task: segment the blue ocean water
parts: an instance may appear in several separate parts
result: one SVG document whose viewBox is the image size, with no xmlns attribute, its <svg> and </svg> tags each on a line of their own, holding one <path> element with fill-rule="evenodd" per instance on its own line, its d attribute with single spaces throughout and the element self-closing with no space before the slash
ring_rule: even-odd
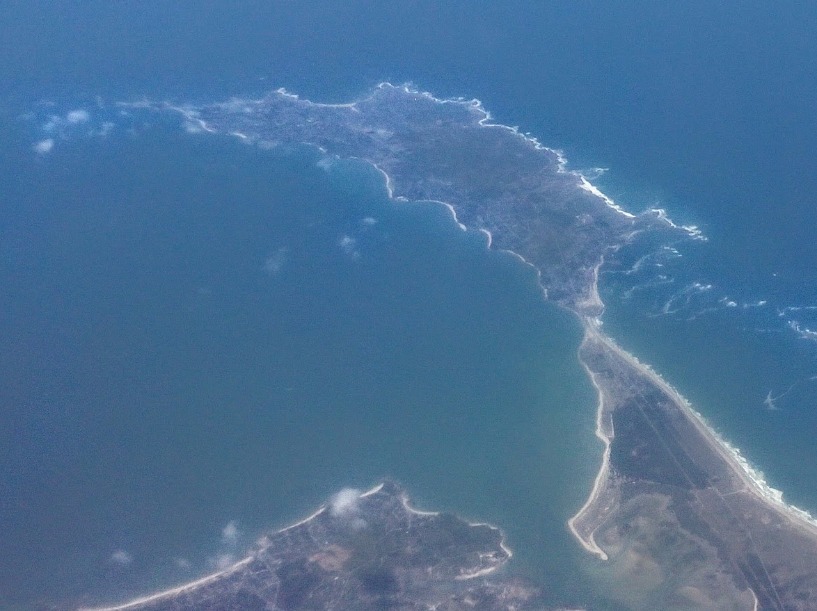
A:
<svg viewBox="0 0 817 611">
<path fill-rule="evenodd" d="M 638 273 L 626 274 L 651 248 L 639 244 L 612 260 L 602 278 L 606 331 L 644 360 L 651 363 L 796 504 L 815 511 L 817 470 L 812 441 L 815 429 L 814 343 L 817 255 L 811 236 L 815 222 L 817 118 L 812 109 L 817 90 L 817 8 L 807 3 L 709 2 L 698 0 L 677 4 L 629 0 L 615 3 L 510 1 L 501 3 L 421 2 L 409 4 L 363 2 L 241 3 L 211 2 L 204 11 L 198 4 L 143 2 L 138 7 L 104 2 L 50 3 L 5 2 L 0 8 L 4 61 L 0 63 L 0 81 L 6 83 L 2 113 L 10 129 L 23 129 L 17 118 L 38 101 L 101 95 L 114 100 L 140 96 L 209 100 L 282 86 L 314 99 L 340 101 L 353 98 L 381 80 L 411 81 L 440 95 L 479 96 L 499 121 L 519 125 L 549 145 L 564 149 L 574 168 L 611 168 L 596 181 L 621 204 L 634 211 L 660 205 L 677 221 L 700 225 L 709 242 L 672 245 L 676 250 L 648 260 Z M 29 458 L 45 446 L 56 456 L 75 450 L 61 446 L 53 431 L 70 429 L 57 398 L 66 395 L 58 371 L 37 381 L 38 393 L 51 399 L 22 443 L 31 443 Z M 30 150 L 22 145 L 6 148 L 4 168 L 67 206 L 71 199 L 56 183 L 39 184 L 29 178 Z M 45 211 L 18 205 L 20 197 L 6 187 L 6 212 L 21 227 L 43 223 Z M 48 237 L 19 234 L 16 248 L 33 250 L 63 234 L 54 227 Z M 26 380 L 27 362 L 17 354 L 2 361 L 12 380 Z M 9 327 L 24 328 L 19 321 L 35 312 L 3 306 Z M 130 301 L 163 312 L 146 294 L 133 287 Z M 202 246 L 190 261 L 220 256 L 219 249 Z M 274 265 L 280 246 L 269 244 L 260 257 Z M 220 520 L 210 517 L 214 533 L 235 513 L 225 509 Z M 57 308 L 51 308 L 51 331 L 62 329 Z M 52 336 L 41 330 L 31 337 L 44 346 Z M 13 463 L 23 480 L 30 461 Z M 306 501 L 296 509 L 283 510 L 290 518 L 311 505 Z M 143 261 L 122 264 L 138 275 Z M 190 388 L 179 383 L 176 397 L 188 396 Z M 313 501 L 326 492 L 316 479 Z M 56 277 L 48 300 L 61 293 Z M 202 541 L 199 558 L 214 552 Z M 213 296 L 202 286 L 201 302 Z M 262 176 L 267 165 L 251 166 Z"/>
<path fill-rule="evenodd" d="M 121 131 L 105 136 L 59 143 L 48 155 L 33 154 L 28 138 L 6 141 L 2 181 L 14 187 L 2 200 L 3 365 L 2 520 L 5 530 L 0 578 L 3 606 L 52 601 L 116 600 L 193 577 L 237 557 L 262 529 L 300 519 L 342 486 L 369 487 L 384 477 L 398 478 L 414 495 L 417 504 L 503 525 L 520 571 L 548 585 L 555 600 L 583 595 L 583 556 L 563 524 L 580 505 L 594 475 L 599 447 L 592 435 L 594 394 L 575 356 L 581 332 L 575 319 L 544 302 L 533 271 L 513 257 L 488 251 L 483 233 L 462 233 L 445 207 L 429 203 L 389 203 L 381 175 L 365 164 L 351 162 L 321 169 L 314 151 L 261 152 L 229 139 L 196 139 L 172 124 L 133 134 Z M 230 522 L 237 525 L 239 538 L 221 534 Z"/>
</svg>

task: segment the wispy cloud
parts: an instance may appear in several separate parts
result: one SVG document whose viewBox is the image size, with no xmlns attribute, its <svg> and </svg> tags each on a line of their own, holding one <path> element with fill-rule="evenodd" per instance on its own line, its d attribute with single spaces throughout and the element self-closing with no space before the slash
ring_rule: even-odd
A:
<svg viewBox="0 0 817 611">
<path fill-rule="evenodd" d="M 238 559 L 237 552 L 242 534 L 239 528 L 236 520 L 231 520 L 222 528 L 219 540 L 219 547 L 218 552 L 207 558 L 207 563 L 210 567 L 218 570 L 222 570 L 234 564 Z"/>
<path fill-rule="evenodd" d="M 366 522 L 360 515 L 360 497 L 362 493 L 359 489 L 351 488 L 344 488 L 330 498 L 329 510 L 331 516 L 348 522 L 353 529 L 361 529 L 366 527 Z"/>
<path fill-rule="evenodd" d="M 240 534 L 236 521 L 232 520 L 222 529 L 221 540 L 222 545 L 228 547 L 234 547 L 237 545 Z"/>
<path fill-rule="evenodd" d="M 288 259 L 288 249 L 285 247 L 280 247 L 270 256 L 266 259 L 262 267 L 263 271 L 272 276 L 279 274 L 284 267 Z"/>
<path fill-rule="evenodd" d="M 72 124 L 86 123 L 90 120 L 90 116 L 89 112 L 83 109 L 76 109 L 68 112 L 65 117 L 65 122 Z"/>
<path fill-rule="evenodd" d="M 222 553 L 208 559 L 208 563 L 214 568 L 218 570 L 223 570 L 227 568 L 236 563 L 237 559 L 235 555 L 230 553 Z"/>
<path fill-rule="evenodd" d="M 40 155 L 44 155 L 48 153 L 53 149 L 55 142 L 53 138 L 48 138 L 37 142 L 32 146 L 33 150 Z"/>
<path fill-rule="evenodd" d="M 186 558 L 179 557 L 174 559 L 174 563 L 176 567 L 184 571 L 189 571 L 192 567 L 192 563 Z"/>
<path fill-rule="evenodd" d="M 360 489 L 348 488 L 344 488 L 330 498 L 330 514 L 334 517 L 348 517 L 357 515 L 359 512 L 359 500 L 361 493 Z"/>
<path fill-rule="evenodd" d="M 345 234 L 339 238 L 337 244 L 345 254 L 353 259 L 356 259 L 360 257 L 360 253 L 357 249 L 357 240 L 352 236 Z"/>
<path fill-rule="evenodd" d="M 121 566 L 130 566 L 133 562 L 133 556 L 128 552 L 122 549 L 118 549 L 113 552 L 109 558 L 109 562 L 116 565 Z"/>
</svg>

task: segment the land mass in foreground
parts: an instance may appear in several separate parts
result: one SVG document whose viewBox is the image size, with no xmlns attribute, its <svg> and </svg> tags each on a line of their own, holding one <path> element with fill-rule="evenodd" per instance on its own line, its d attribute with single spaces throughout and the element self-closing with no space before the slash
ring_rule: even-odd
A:
<svg viewBox="0 0 817 611">
<path fill-rule="evenodd" d="M 248 556 L 227 569 L 173 589 L 119 605 L 96 609 L 96 611 L 283 611 L 295 609 L 418 610 L 455 610 L 546 609 L 540 591 L 519 579 L 494 573 L 512 557 L 498 528 L 485 524 L 470 524 L 451 514 L 420 512 L 411 508 L 404 491 L 394 482 L 385 482 L 366 493 L 346 490 L 307 519 L 285 529 L 263 536 Z"/>
</svg>

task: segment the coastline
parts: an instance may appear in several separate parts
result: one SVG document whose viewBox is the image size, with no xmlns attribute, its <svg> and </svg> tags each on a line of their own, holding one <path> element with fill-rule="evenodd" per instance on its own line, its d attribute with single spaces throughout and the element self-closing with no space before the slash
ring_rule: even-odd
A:
<svg viewBox="0 0 817 611">
<path fill-rule="evenodd" d="M 768 507 L 782 516 L 792 525 L 817 538 L 817 521 L 806 511 L 783 501 L 782 492 L 771 487 L 743 456 L 739 450 L 721 437 L 692 406 L 688 400 L 651 367 L 616 344 L 614 340 L 601 332 L 599 318 L 581 317 L 585 333 L 579 351 L 579 361 L 587 372 L 599 398 L 597 406 L 595 435 L 604 443 L 601 464 L 590 493 L 585 503 L 567 522 L 570 531 L 584 549 L 603 560 L 608 560 L 608 556 L 594 540 L 595 528 L 583 534 L 579 525 L 590 513 L 591 508 L 598 502 L 610 478 L 610 454 L 612 442 L 615 436 L 611 422 L 605 427 L 606 406 L 604 389 L 598 383 L 592 369 L 581 356 L 581 350 L 593 341 L 624 361 L 641 376 L 647 379 L 669 397 L 680 412 L 695 428 L 700 436 L 730 468 L 743 484 L 742 488 L 732 491 L 749 493 L 760 500 Z M 609 505 L 602 512 L 609 510 Z"/>
<path fill-rule="evenodd" d="M 383 177 L 388 197 L 396 202 L 411 199 L 435 202 L 446 207 L 461 230 L 483 230 L 489 248 L 510 253 L 536 268 L 546 297 L 554 287 L 552 302 L 577 315 L 585 333 L 577 355 L 598 395 L 595 434 L 603 443 L 601 464 L 585 504 L 567 522 L 568 529 L 585 550 L 603 560 L 618 559 L 615 546 L 604 534 L 625 526 L 622 510 L 642 503 L 644 523 L 659 515 L 670 516 L 664 525 L 653 519 L 649 536 L 670 525 L 700 549 L 717 551 L 700 562 L 701 574 L 715 566 L 733 577 L 729 591 L 740 598 L 748 588 L 757 604 L 782 604 L 777 588 L 787 586 L 801 593 L 801 587 L 785 581 L 789 567 L 807 567 L 813 554 L 817 523 L 808 513 L 783 501 L 783 493 L 770 487 L 738 450 L 719 435 L 679 392 L 650 367 L 625 350 L 601 331 L 604 306 L 598 291 L 599 271 L 606 257 L 643 231 L 671 230 L 690 240 L 707 240 L 697 226 L 675 224 L 660 207 L 635 215 L 623 209 L 578 171 L 568 169 L 565 156 L 515 127 L 495 123 L 480 101 L 460 98 L 439 99 L 410 85 L 395 86 L 384 82 L 368 97 L 343 105 L 322 105 L 285 94 L 308 108 L 345 108 L 358 113 L 354 122 L 347 116 L 319 116 L 338 133 L 291 131 L 289 137 L 341 157 L 361 159 L 371 164 Z M 517 147 L 518 156 L 538 153 L 536 168 L 544 159 L 547 170 L 544 182 L 537 173 L 514 175 L 537 196 L 509 188 L 516 198 L 474 196 L 468 189 L 470 176 L 452 169 L 448 174 L 416 174 L 417 166 L 401 167 L 398 163 L 402 149 L 365 135 L 382 124 L 357 121 L 381 89 L 405 93 L 413 104 L 417 99 L 461 109 L 465 118 L 456 115 L 453 126 L 486 128 L 496 138 L 504 132 L 511 135 L 498 144 Z M 803 536 L 798 561 L 780 557 L 785 540 L 795 529 Z M 568 214 L 585 211 L 563 226 L 560 215 L 547 216 L 549 196 L 570 206 Z M 236 123 L 234 116 L 216 114 L 213 126 L 223 123 L 221 132 L 240 136 L 226 129 Z M 650 503 L 659 498 L 673 498 L 679 503 L 668 512 L 665 504 L 650 514 Z M 773 580 L 761 556 L 761 552 L 774 570 L 776 559 L 788 564 Z M 536 190 L 561 174 L 559 190 L 541 192 Z M 346 145 L 349 136 L 364 134 L 364 143 L 356 147 Z M 699 518 L 710 530 L 701 535 L 694 520 Z M 613 413 L 620 438 L 614 447 Z M 559 251 L 556 255 L 539 247 L 544 243 Z"/>
<path fill-rule="evenodd" d="M 761 499 L 768 505 L 811 533 L 817 535 L 817 521 L 808 512 L 782 501 L 782 492 L 771 487 L 743 456 L 741 452 L 716 432 L 682 395 L 649 366 L 617 345 L 614 340 L 600 331 L 604 306 L 598 290 L 600 269 L 605 263 L 603 254 L 593 267 L 582 299 L 571 305 L 560 304 L 578 316 L 586 332 L 581 346 L 594 339 L 629 364 L 632 368 L 671 398 L 681 412 L 741 480 L 746 490 Z M 326 104 L 309 100 L 280 88 L 277 92 L 310 107 L 321 108 L 342 108 L 360 112 L 360 105 L 372 99 L 376 91 L 391 88 L 428 100 L 434 104 L 459 106 L 472 113 L 479 128 L 504 130 L 534 149 L 549 155 L 558 173 L 574 176 L 578 189 L 599 200 L 604 207 L 626 219 L 652 218 L 664 227 L 682 232 L 688 239 L 702 241 L 708 240 L 698 226 L 674 223 L 664 208 L 651 208 L 638 215 L 631 213 L 604 193 L 582 172 L 568 168 L 568 159 L 562 151 L 544 145 L 535 136 L 522 132 L 518 127 L 496 122 L 479 98 L 467 99 L 462 97 L 442 98 L 406 83 L 399 85 L 384 81 L 375 86 L 371 94 L 349 103 Z M 585 539 L 579 534 L 577 524 L 599 497 L 609 476 L 610 448 L 614 434 L 611 421 L 606 428 L 603 423 L 605 410 L 604 393 L 586 362 L 580 357 L 580 362 L 587 372 L 599 396 L 595 433 L 604 445 L 601 465 L 588 498 L 580 510 L 568 520 L 568 528 L 586 550 L 604 560 L 608 556 L 591 538 Z M 393 177 L 374 159 L 360 158 L 373 166 L 382 175 L 389 199 L 397 202 L 406 200 L 406 196 L 395 193 Z M 473 228 L 486 233 L 487 247 L 515 256 L 521 262 L 534 268 L 541 279 L 541 269 L 516 250 L 494 246 L 491 229 Z M 446 208 L 459 228 L 464 231 L 471 229 L 460 221 L 456 205 L 440 199 L 427 199 Z M 189 110 L 171 106 L 189 119 Z M 546 298 L 549 289 L 541 285 Z"/>
<path fill-rule="evenodd" d="M 251 562 L 253 557 L 249 556 L 235 563 L 226 569 L 211 573 L 191 582 L 186 583 L 179 586 L 148 595 L 133 599 L 125 603 L 112 606 L 94 607 L 80 607 L 77 611 L 124 611 L 128 609 L 159 600 L 163 598 L 171 597 L 211 583 L 238 570 Z"/>
<path fill-rule="evenodd" d="M 598 333 L 599 338 L 607 347 L 626 360 L 672 398 L 698 430 L 711 444 L 740 477 L 746 486 L 746 491 L 752 491 L 778 510 L 800 523 L 817 536 L 817 522 L 808 512 L 782 501 L 782 492 L 771 487 L 741 454 L 739 449 L 733 446 L 708 425 L 702 415 L 692 407 L 689 401 L 667 382 L 650 366 L 642 363 L 633 355 L 619 347 L 611 338 Z"/>
<path fill-rule="evenodd" d="M 805 511 L 783 501 L 781 492 L 771 487 L 743 456 L 740 451 L 716 432 L 682 395 L 649 366 L 617 345 L 614 340 L 600 331 L 604 306 L 598 290 L 600 268 L 605 264 L 603 254 L 593 267 L 581 299 L 561 306 L 579 316 L 585 331 L 582 347 L 589 341 L 596 341 L 623 360 L 635 371 L 667 395 L 707 443 L 742 481 L 745 490 L 811 533 L 817 535 L 817 521 Z M 690 240 L 708 241 L 699 226 L 675 223 L 664 208 L 651 208 L 638 215 L 631 213 L 604 193 L 586 176 L 579 171 L 568 168 L 568 160 L 562 151 L 545 146 L 536 137 L 522 131 L 517 127 L 497 122 L 479 98 L 467 99 L 463 97 L 440 98 L 428 91 L 418 89 L 408 82 L 397 86 L 385 80 L 377 84 L 369 95 L 345 104 L 324 104 L 305 99 L 284 90 L 277 91 L 309 107 L 324 108 L 345 108 L 362 113 L 360 106 L 374 97 L 376 91 L 392 88 L 440 105 L 460 106 L 470 113 L 480 128 L 506 131 L 529 146 L 548 155 L 557 172 L 575 177 L 577 188 L 595 198 L 607 209 L 630 221 L 642 218 L 652 218 L 664 227 L 682 232 Z M 580 357 L 580 362 L 587 372 L 599 396 L 595 433 L 604 445 L 601 465 L 587 501 L 568 522 L 569 529 L 585 549 L 603 559 L 607 556 L 590 536 L 585 539 L 579 534 L 578 523 L 600 496 L 609 477 L 611 445 L 614 435 L 612 420 L 605 426 L 605 410 L 604 391 L 595 378 L 591 367 Z M 406 201 L 406 196 L 395 193 L 392 176 L 374 159 L 365 158 L 383 177 L 389 198 L 395 201 Z M 488 236 L 487 247 L 516 256 L 522 262 L 535 268 L 541 279 L 541 269 L 520 252 L 494 245 L 491 229 L 477 227 Z M 441 199 L 429 199 L 447 208 L 456 224 L 463 230 L 470 229 L 458 219 L 457 205 Z M 546 296 L 549 288 L 541 285 Z"/>
<path fill-rule="evenodd" d="M 609 475 L 610 458 L 613 430 L 605 431 L 602 423 L 604 414 L 604 393 L 597 381 L 594 373 L 580 355 L 581 345 L 576 355 L 588 376 L 596 392 L 598 400 L 596 416 L 595 436 L 604 444 L 601 466 L 594 480 L 589 496 L 583 505 L 567 522 L 570 532 L 584 549 L 604 561 L 608 560 L 608 555 L 594 540 L 594 531 L 590 531 L 586 536 L 579 532 L 578 522 L 588 514 L 590 508 L 597 502 Z M 585 332 L 581 346 L 588 340 L 589 330 L 585 325 Z"/>
<path fill-rule="evenodd" d="M 107 606 L 79 607 L 77 611 L 123 611 L 177 596 L 214 583 L 237 572 L 255 560 L 255 552 L 251 551 L 246 556 L 226 568 L 205 575 L 192 581 L 170 588 L 135 598 L 123 603 Z M 258 549 L 271 545 L 272 537 L 301 527 L 313 521 L 330 509 L 331 503 L 325 503 L 306 517 L 273 532 L 260 536 L 254 547 Z M 485 522 L 474 522 L 463 520 L 469 527 L 486 528 L 499 534 L 499 546 L 508 561 L 513 557 L 513 553 L 506 543 L 506 535 L 501 528 Z M 427 518 L 434 518 L 440 516 L 441 512 L 420 510 L 411 506 L 408 494 L 404 490 L 399 497 L 403 509 L 409 514 Z M 466 581 L 492 574 L 501 567 L 500 563 L 471 572 L 460 574 L 453 578 L 457 581 Z M 382 492 L 386 483 L 379 483 L 368 490 L 358 493 L 357 500 L 368 498 Z"/>
</svg>

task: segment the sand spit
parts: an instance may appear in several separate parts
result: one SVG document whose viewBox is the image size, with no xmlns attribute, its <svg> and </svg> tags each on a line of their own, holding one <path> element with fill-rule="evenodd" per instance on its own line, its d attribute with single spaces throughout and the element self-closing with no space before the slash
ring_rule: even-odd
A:
<svg viewBox="0 0 817 611">
<path fill-rule="evenodd" d="M 584 319 L 585 335 L 582 346 L 593 342 L 612 352 L 672 399 L 675 407 L 692 423 L 702 437 L 741 480 L 745 492 L 751 492 L 789 519 L 793 525 L 817 536 L 817 522 L 808 512 L 783 502 L 781 493 L 771 487 L 749 464 L 737 449 L 726 441 L 712 429 L 686 399 L 653 369 L 616 344 L 614 340 L 601 333 L 598 319 Z M 583 359 L 582 364 L 587 372 L 599 396 L 596 421 L 596 435 L 604 444 L 602 463 L 589 497 L 585 504 L 569 521 L 571 531 L 588 550 L 607 559 L 591 539 L 587 540 L 576 530 L 575 525 L 598 499 L 609 475 L 610 448 L 614 435 L 610 413 L 606 412 L 604 390 L 599 385 L 592 370 Z"/>
<path fill-rule="evenodd" d="M 662 601 L 685 600 L 695 608 L 731 608 L 812 609 L 817 578 L 813 570 L 817 557 L 817 526 L 808 514 L 783 502 L 780 493 L 770 488 L 737 452 L 717 435 L 681 395 L 658 374 L 603 334 L 596 318 L 584 318 L 585 337 L 578 353 L 599 396 L 595 432 L 604 445 L 601 465 L 588 500 L 568 522 L 570 531 L 587 551 L 608 562 L 619 580 L 634 580 L 630 591 L 641 590 Z"/>
</svg>

